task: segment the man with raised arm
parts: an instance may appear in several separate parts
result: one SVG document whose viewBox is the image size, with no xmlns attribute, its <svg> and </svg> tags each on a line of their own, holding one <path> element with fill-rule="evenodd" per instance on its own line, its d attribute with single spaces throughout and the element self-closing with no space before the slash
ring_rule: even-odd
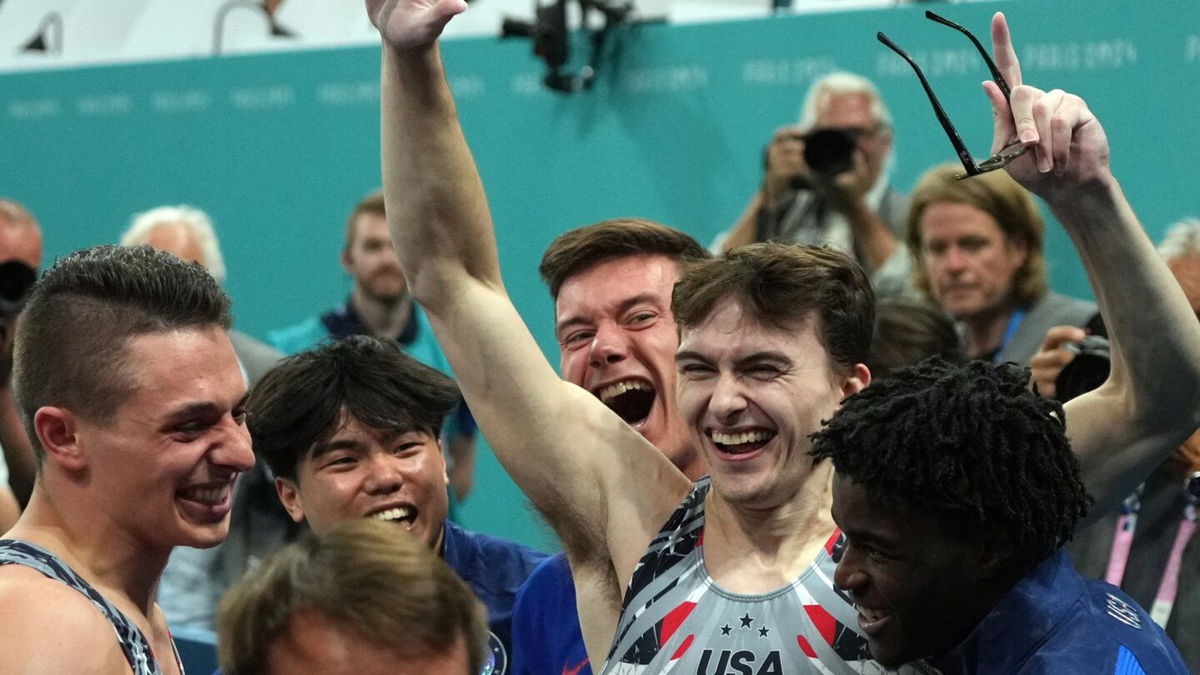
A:
<svg viewBox="0 0 1200 675">
<path fill-rule="evenodd" d="M 678 399 L 691 441 L 709 463 L 712 479 L 694 484 L 594 396 L 557 378 L 504 292 L 484 193 L 456 117 L 435 39 L 448 20 L 466 7 L 461 0 L 432 3 L 368 0 L 370 15 L 384 36 L 382 87 L 383 166 L 390 224 L 414 297 L 425 306 L 470 404 L 506 469 L 559 532 L 572 563 L 589 653 L 607 674 L 729 668 L 757 672 L 825 672 L 872 668 L 863 649 L 864 619 L 832 585 L 833 552 L 840 537 L 829 516 L 831 466 L 809 458 L 810 436 L 846 396 L 869 383 L 870 374 L 862 364 L 871 335 L 871 293 L 863 271 L 843 256 L 818 249 L 762 244 L 686 271 L 675 294 L 675 316 L 681 327 Z M 1120 350 L 1110 381 L 1097 394 L 1080 400 L 1068 417 L 1091 488 L 1105 499 L 1117 499 L 1199 423 L 1200 330 L 1142 232 L 1109 170 L 1107 144 L 1099 125 L 1078 98 L 1023 86 L 1002 16 L 992 26 L 998 61 L 1016 87 L 1011 104 L 989 89 L 997 113 L 996 148 L 1017 134 L 1033 150 L 1010 168 L 1015 178 L 1048 200 L 1070 232 L 1095 279 L 1115 278 L 1114 270 L 1140 270 L 1144 274 L 1096 289 Z M 711 283 L 717 272 L 732 283 Z"/>
</svg>

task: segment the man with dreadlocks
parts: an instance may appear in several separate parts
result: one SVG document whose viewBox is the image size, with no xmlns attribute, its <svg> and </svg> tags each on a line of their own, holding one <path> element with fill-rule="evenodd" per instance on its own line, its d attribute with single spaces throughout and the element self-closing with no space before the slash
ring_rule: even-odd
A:
<svg viewBox="0 0 1200 675">
<path fill-rule="evenodd" d="M 1084 581 L 1061 550 L 1091 502 L 1065 433 L 1063 405 L 1030 393 L 1027 372 L 1010 363 L 996 367 L 977 361 L 959 367 L 934 358 L 877 382 L 847 400 L 813 441 L 812 457 L 832 460 L 835 471 L 832 514 L 845 536 L 834 580 L 857 604 L 873 658 L 888 667 L 923 658 L 945 675 L 961 673 L 1123 673 L 1188 673 L 1177 649 L 1141 607 L 1115 587 L 1101 581 Z"/>
</svg>

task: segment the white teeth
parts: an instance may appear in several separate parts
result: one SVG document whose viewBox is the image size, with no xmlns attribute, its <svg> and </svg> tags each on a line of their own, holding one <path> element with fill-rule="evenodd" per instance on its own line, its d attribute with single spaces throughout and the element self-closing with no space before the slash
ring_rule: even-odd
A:
<svg viewBox="0 0 1200 675">
<path fill-rule="evenodd" d="M 211 488 L 191 488 L 184 491 L 184 496 L 190 500 L 210 505 L 215 505 L 221 503 L 225 499 L 229 492 L 229 484 L 223 486 Z"/>
<path fill-rule="evenodd" d="M 384 521 L 391 521 L 400 520 L 408 517 L 410 513 L 409 509 L 400 507 L 382 511 L 372 515 L 373 518 Z"/>
<path fill-rule="evenodd" d="M 606 402 L 619 395 L 631 390 L 638 390 L 645 391 L 650 390 L 648 386 L 641 382 L 636 380 L 630 380 L 615 383 L 606 387 L 599 392 L 599 397 L 602 401 Z"/>
<path fill-rule="evenodd" d="M 729 434 L 716 431 L 712 431 L 710 435 L 714 442 L 723 445 L 737 445 L 755 442 L 762 442 L 768 440 L 773 435 L 769 432 L 760 430 L 756 431 Z"/>
<path fill-rule="evenodd" d="M 857 609 L 867 620 L 873 622 L 878 621 L 888 616 L 888 612 L 872 608 L 864 607 L 860 605 Z"/>
</svg>

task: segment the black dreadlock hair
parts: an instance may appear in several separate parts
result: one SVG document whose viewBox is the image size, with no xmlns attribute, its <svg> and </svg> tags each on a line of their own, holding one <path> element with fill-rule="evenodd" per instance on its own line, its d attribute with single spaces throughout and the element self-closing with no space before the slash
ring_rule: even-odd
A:
<svg viewBox="0 0 1200 675">
<path fill-rule="evenodd" d="M 978 361 L 955 366 L 935 356 L 874 383 L 844 401 L 839 411 L 813 437 L 812 455 L 818 460 L 831 458 L 838 475 L 864 488 L 871 499 L 884 508 L 898 507 L 929 513 L 957 532 L 996 531 L 1011 541 L 1013 572 L 1022 576 L 1068 541 L 1092 501 L 1080 479 L 1079 467 L 1064 432 L 1062 404 L 1035 396 L 1027 388 L 1028 370 L 1009 363 L 997 366 Z"/>
</svg>

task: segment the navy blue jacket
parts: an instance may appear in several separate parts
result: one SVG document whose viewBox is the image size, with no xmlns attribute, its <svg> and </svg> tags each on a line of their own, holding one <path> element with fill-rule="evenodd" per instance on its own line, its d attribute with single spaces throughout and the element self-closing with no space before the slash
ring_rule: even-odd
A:
<svg viewBox="0 0 1200 675">
<path fill-rule="evenodd" d="M 482 534 L 470 532 L 448 520 L 445 524 L 443 550 L 443 559 L 468 585 L 487 608 L 490 633 L 491 662 L 483 671 L 501 675 L 507 672 L 511 653 L 511 624 L 513 607 L 518 589 L 546 555 L 514 542 Z"/>
<path fill-rule="evenodd" d="M 1101 581 L 1085 580 L 1076 572 L 1066 553 L 1060 551 L 1042 562 L 1033 572 L 1011 589 L 963 642 L 948 653 L 930 661 L 945 675 L 967 674 L 1028 675 L 1185 675 L 1189 673 L 1174 645 L 1143 609 L 1116 587 Z"/>
</svg>

